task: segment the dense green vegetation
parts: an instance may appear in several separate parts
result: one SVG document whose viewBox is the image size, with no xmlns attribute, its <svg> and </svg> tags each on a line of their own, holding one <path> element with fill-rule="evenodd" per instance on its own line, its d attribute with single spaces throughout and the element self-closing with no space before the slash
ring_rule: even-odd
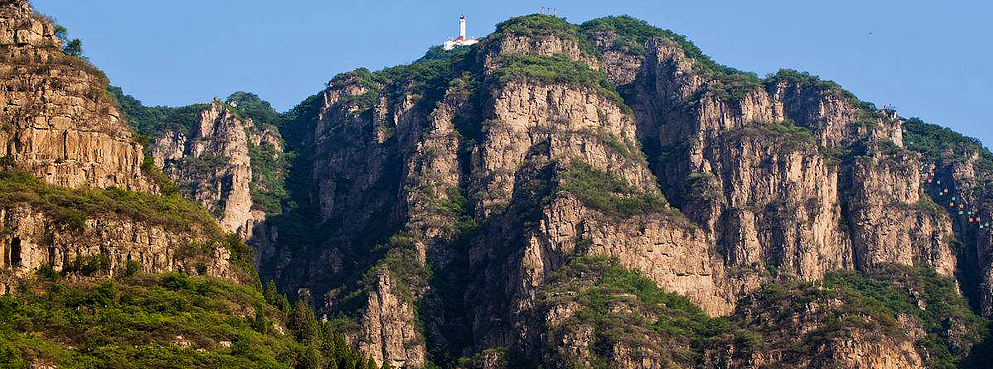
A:
<svg viewBox="0 0 993 369">
<path fill-rule="evenodd" d="M 160 225 L 168 229 L 183 231 L 197 230 L 220 236 L 220 231 L 213 219 L 202 207 L 179 195 L 161 195 L 133 192 L 115 188 L 102 189 L 88 188 L 70 189 L 45 183 L 32 175 L 9 164 L 13 159 L 5 159 L 6 165 L 0 166 L 0 206 L 7 208 L 19 205 L 28 205 L 52 215 L 59 222 L 73 228 L 84 229 L 87 217 L 104 215 L 128 217 L 137 221 Z"/>
<path fill-rule="evenodd" d="M 705 57 L 700 50 L 683 36 L 651 25 L 644 21 L 628 16 L 609 16 L 590 20 L 580 25 L 580 30 L 586 37 L 593 38 L 597 33 L 606 32 L 612 33 L 616 38 L 612 47 L 629 52 L 635 55 L 643 55 L 645 51 L 645 43 L 653 38 L 666 38 L 676 42 L 690 55 Z"/>
<path fill-rule="evenodd" d="M 761 81 L 755 73 L 745 72 L 715 62 L 684 36 L 651 25 L 644 21 L 628 16 L 611 16 L 591 20 L 584 23 L 579 27 L 585 38 L 592 40 L 600 33 L 607 32 L 614 34 L 616 39 L 612 47 L 622 50 L 635 55 L 643 55 L 645 51 L 645 44 L 649 39 L 658 38 L 668 40 L 674 43 L 683 51 L 686 56 L 694 61 L 693 69 L 712 79 L 702 91 L 694 97 L 693 101 L 697 101 L 706 93 L 714 93 L 716 97 L 726 101 L 737 101 L 746 94 L 761 87 Z"/>
<path fill-rule="evenodd" d="M 345 103 L 357 106 L 361 113 L 377 104 L 381 95 L 388 98 L 396 98 L 398 93 L 411 93 L 422 96 L 421 106 L 427 109 L 433 108 L 443 97 L 452 80 L 462 75 L 470 67 L 471 57 L 476 50 L 476 46 L 462 47 L 447 51 L 437 46 L 428 50 L 424 56 L 411 64 L 394 66 L 374 72 L 361 68 L 351 72 L 339 74 L 332 79 L 331 86 L 340 86 L 347 83 L 356 83 L 369 90 L 363 94 L 346 98 Z"/>
<path fill-rule="evenodd" d="M 98 217 L 120 217 L 147 224 L 160 226 L 168 230 L 205 237 L 211 246 L 227 247 L 232 253 L 232 261 L 239 267 L 240 279 L 251 279 L 255 274 L 253 263 L 255 252 L 236 236 L 224 234 L 211 215 L 199 205 L 175 192 L 165 195 L 135 192 L 114 188 L 102 189 L 86 187 L 75 189 L 51 185 L 12 165 L 12 159 L 7 157 L 0 160 L 0 207 L 29 206 L 50 216 L 55 223 L 79 231 L 85 230 L 87 219 Z M 199 257 L 209 257 L 213 253 L 205 253 Z"/>
<path fill-rule="evenodd" d="M 683 35 L 677 34 L 669 30 L 665 30 L 651 25 L 644 21 L 628 16 L 609 16 L 588 21 L 579 26 L 586 38 L 593 38 L 599 32 L 613 32 L 617 37 L 614 46 L 635 54 L 640 55 L 644 53 L 644 43 L 653 38 L 660 38 L 669 40 L 677 44 L 687 56 L 696 62 L 694 68 L 708 76 L 733 75 L 741 72 L 733 68 L 716 63 Z"/>
<path fill-rule="evenodd" d="M 247 92 L 240 91 L 234 93 L 227 98 L 225 102 L 226 106 L 238 117 L 244 119 L 252 119 L 255 126 L 260 131 L 269 128 L 277 128 L 283 123 L 284 117 L 273 108 L 270 103 L 262 99 L 255 94 Z"/>
<path fill-rule="evenodd" d="M 786 368 L 807 360 L 820 361 L 825 352 L 825 345 L 843 344 L 849 341 L 853 330 L 858 330 L 897 340 L 904 338 L 899 325 L 893 316 L 881 311 L 853 290 L 825 288 L 822 284 L 780 280 L 768 283 L 739 301 L 738 313 L 730 317 L 735 323 L 727 326 L 726 332 L 714 337 L 708 345 L 719 349 L 730 343 L 744 356 L 755 354 L 766 356 L 777 353 L 782 355 L 781 364 Z"/>
<path fill-rule="evenodd" d="M 586 64 L 571 60 L 567 55 L 557 55 L 550 57 L 528 56 L 513 56 L 504 56 L 501 66 L 496 71 L 496 76 L 503 82 L 516 78 L 525 78 L 548 83 L 565 83 L 590 88 L 618 104 L 625 112 L 630 112 L 630 108 L 626 106 L 613 85 L 607 80 L 606 75 L 601 72 L 590 69 Z"/>
<path fill-rule="evenodd" d="M 280 152 L 271 144 L 263 141 L 260 146 L 248 141 L 251 166 L 253 170 L 253 179 L 250 185 L 250 191 L 254 207 L 263 210 L 269 215 L 280 214 L 282 210 L 282 201 L 290 196 L 285 186 L 286 171 L 289 165 L 286 153 Z"/>
<path fill-rule="evenodd" d="M 804 147 L 813 148 L 818 148 L 817 140 L 812 131 L 805 127 L 798 126 L 792 121 L 787 119 L 783 121 L 775 122 L 758 121 L 747 124 L 738 129 L 729 131 L 723 135 L 749 141 L 773 139 L 785 149 L 793 150 Z"/>
<path fill-rule="evenodd" d="M 560 174 L 560 190 L 573 194 L 586 205 L 610 215 L 624 217 L 664 210 L 667 206 L 666 201 L 661 194 L 647 193 L 633 186 L 621 177 L 615 174 L 601 170 L 579 160 L 572 160 Z"/>
<path fill-rule="evenodd" d="M 0 299 L 0 357 L 5 367 L 27 368 L 36 363 L 47 363 L 63 368 L 185 368 L 195 367 L 236 368 L 375 368 L 367 359 L 350 349 L 341 335 L 334 333 L 329 324 L 317 321 L 309 307 L 299 304 L 291 307 L 284 297 L 275 293 L 273 285 L 265 290 L 204 277 L 190 277 L 180 274 L 151 275 L 134 273 L 129 276 L 98 282 L 64 282 L 51 275 Z M 290 328 L 285 334 L 280 327 Z"/>
<path fill-rule="evenodd" d="M 958 163 L 968 158 L 973 154 L 978 154 L 980 158 L 974 163 L 978 182 L 986 184 L 993 180 L 993 154 L 977 139 L 965 136 L 950 129 L 925 122 L 918 118 L 909 118 L 904 125 L 904 143 L 908 149 L 923 154 L 925 160 L 940 165 L 948 165 Z"/>
<path fill-rule="evenodd" d="M 597 256 L 578 256 L 551 275 L 539 297 L 540 303 L 549 308 L 568 302 L 575 303 L 578 310 L 558 327 L 553 327 L 553 331 L 564 331 L 579 324 L 592 324 L 595 336 L 595 348 L 594 368 L 610 368 L 612 346 L 623 345 L 637 355 L 638 350 L 648 350 L 662 356 L 663 367 L 691 367 L 698 360 L 700 345 L 726 327 L 729 323 L 726 318 L 710 318 L 699 308 L 684 297 L 664 292 L 652 281 L 635 271 L 622 267 L 617 259 Z"/>
<path fill-rule="evenodd" d="M 800 86 L 817 90 L 821 94 L 838 96 L 848 101 L 862 110 L 862 113 L 868 117 L 875 114 L 876 108 L 874 104 L 860 100 L 852 93 L 846 90 L 834 81 L 827 80 L 823 80 L 816 76 L 807 72 L 802 72 L 790 69 L 781 69 L 777 73 L 769 75 L 761 82 L 770 93 L 774 92 L 776 87 L 781 83 L 786 83 L 795 86 Z"/>
<path fill-rule="evenodd" d="M 520 35 L 532 37 L 554 36 L 564 40 L 570 40 L 576 42 L 581 50 L 589 56 L 595 56 L 596 54 L 594 45 L 591 40 L 581 34 L 579 26 L 569 23 L 563 18 L 550 15 L 538 14 L 531 14 L 512 18 L 500 23 L 496 27 L 496 32 L 488 37 L 488 39 L 498 39 L 507 35 Z"/>
<path fill-rule="evenodd" d="M 550 276 L 539 296 L 539 303 L 548 310 L 565 305 L 577 310 L 571 316 L 553 326 L 547 339 L 553 349 L 558 346 L 553 341 L 573 329 L 590 325 L 594 330 L 593 359 L 594 367 L 608 367 L 614 346 L 621 345 L 629 348 L 636 357 L 640 349 L 661 355 L 665 367 L 689 367 L 713 364 L 705 353 L 720 355 L 731 347 L 736 360 L 747 362 L 753 353 L 777 358 L 782 366 L 823 355 L 824 345 L 844 342 L 852 330 L 869 330 L 897 340 L 904 339 L 907 333 L 896 318 L 903 313 L 919 322 L 927 336 L 915 343 L 928 368 L 986 368 L 991 362 L 989 320 L 975 315 L 957 292 L 954 282 L 927 268 L 890 265 L 868 274 L 853 272 L 831 272 L 822 283 L 805 283 L 786 281 L 768 283 L 742 300 L 738 312 L 730 317 L 711 318 L 683 297 L 667 293 L 641 274 L 621 266 L 617 259 L 599 256 L 577 256 Z M 565 365 L 582 358 L 571 357 L 571 352 L 558 352 Z"/>
<path fill-rule="evenodd" d="M 955 368 L 966 364 L 991 363 L 993 353 L 976 353 L 988 356 L 984 358 L 974 355 L 963 361 L 958 359 L 968 357 L 968 348 L 984 339 L 989 339 L 988 320 L 976 315 L 969 307 L 967 301 L 959 293 L 953 280 L 939 275 L 932 269 L 923 267 L 911 267 L 891 265 L 869 274 L 850 272 L 839 272 L 826 275 L 825 287 L 855 292 L 875 313 L 893 317 L 902 314 L 914 317 L 920 322 L 927 336 L 916 343 L 921 356 L 928 359 L 927 368 Z M 951 331 L 953 325 L 961 328 Z"/>
<path fill-rule="evenodd" d="M 117 100 L 119 104 L 119 109 L 126 118 L 130 126 L 136 131 L 141 134 L 152 137 L 168 131 L 188 132 L 191 126 L 197 122 L 201 112 L 209 106 L 208 104 L 196 104 L 180 107 L 171 107 L 159 106 L 151 107 L 143 105 L 140 101 L 131 96 L 124 93 L 120 87 L 111 86 L 107 89 Z"/>
<path fill-rule="evenodd" d="M 421 263 L 410 239 L 404 235 L 394 235 L 384 247 L 389 250 L 385 257 L 374 266 L 364 272 L 362 284 L 364 289 L 373 289 L 381 272 L 389 273 L 401 294 L 410 302 L 414 302 L 414 291 L 424 291 L 433 273 L 429 267 Z"/>
</svg>

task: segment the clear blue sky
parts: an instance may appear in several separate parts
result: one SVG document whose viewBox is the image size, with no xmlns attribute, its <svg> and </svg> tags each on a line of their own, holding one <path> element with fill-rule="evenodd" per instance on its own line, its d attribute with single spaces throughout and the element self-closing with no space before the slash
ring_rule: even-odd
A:
<svg viewBox="0 0 993 369">
<path fill-rule="evenodd" d="M 634 1 L 538 0 L 470 1 L 196 0 L 144 1 L 126 0 L 32 0 L 38 10 L 52 16 L 69 28 L 71 37 L 82 38 L 88 57 L 108 74 L 112 82 L 149 105 L 185 105 L 242 90 L 257 93 L 282 112 L 316 92 L 335 74 L 364 66 L 373 70 L 414 60 L 430 47 L 457 33 L 457 18 L 461 12 L 467 16 L 471 36 L 490 34 L 496 23 L 513 16 L 536 12 L 541 4 L 559 9 L 557 13 L 575 24 L 599 16 L 628 14 L 687 36 L 717 62 L 763 75 L 785 67 L 807 71 L 836 81 L 862 98 L 879 104 L 896 104 L 902 116 L 917 116 L 993 144 L 993 121 L 988 110 L 993 104 L 993 2 L 985 0 L 904 0 L 760 1 L 677 0 Z"/>
</svg>

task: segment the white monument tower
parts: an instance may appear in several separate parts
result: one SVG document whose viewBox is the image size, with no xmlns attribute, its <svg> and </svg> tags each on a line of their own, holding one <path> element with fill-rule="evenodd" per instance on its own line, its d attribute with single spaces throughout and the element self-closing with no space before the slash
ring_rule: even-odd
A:
<svg viewBox="0 0 993 369">
<path fill-rule="evenodd" d="M 459 19 L 459 36 L 454 39 L 450 39 L 444 43 L 444 50 L 451 50 L 458 46 L 467 46 L 478 43 L 478 39 L 472 38 L 468 38 L 467 33 L 467 23 L 466 19 L 463 14 Z"/>
</svg>

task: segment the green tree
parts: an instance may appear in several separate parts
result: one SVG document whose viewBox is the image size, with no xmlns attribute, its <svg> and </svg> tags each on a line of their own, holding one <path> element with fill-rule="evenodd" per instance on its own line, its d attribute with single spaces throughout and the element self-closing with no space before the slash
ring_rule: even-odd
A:
<svg viewBox="0 0 993 369">
<path fill-rule="evenodd" d="M 252 323 L 252 329 L 264 335 L 269 333 L 271 325 L 266 317 L 261 305 L 256 307 L 255 317 Z"/>
<path fill-rule="evenodd" d="M 64 46 L 63 49 L 63 53 L 67 55 L 79 58 L 83 58 L 83 49 L 81 39 L 74 39 L 70 40 L 68 37 L 68 29 L 61 25 L 54 25 L 55 36 L 60 40 Z"/>
<path fill-rule="evenodd" d="M 63 49 L 64 54 L 75 57 L 79 58 L 83 58 L 83 49 L 82 45 L 81 40 L 77 39 L 72 40 L 67 42 Z"/>
<path fill-rule="evenodd" d="M 264 298 L 266 302 L 271 304 L 275 304 L 279 294 L 278 293 L 274 280 L 269 280 L 264 289 L 263 294 Z"/>
<path fill-rule="evenodd" d="M 294 305 L 290 316 L 289 327 L 300 341 L 305 343 L 309 342 L 316 337 L 317 329 L 317 322 L 315 314 L 308 304 L 302 300 L 298 300 Z"/>
</svg>

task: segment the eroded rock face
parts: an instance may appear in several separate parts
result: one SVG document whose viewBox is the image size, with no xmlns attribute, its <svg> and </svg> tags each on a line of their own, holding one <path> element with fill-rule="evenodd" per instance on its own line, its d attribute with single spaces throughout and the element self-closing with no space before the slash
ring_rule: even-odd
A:
<svg viewBox="0 0 993 369">
<path fill-rule="evenodd" d="M 694 67 L 696 63 L 669 40 L 649 41 L 642 66 L 628 99 L 634 110 L 643 145 L 658 147 L 663 156 L 650 159 L 668 198 L 678 201 L 685 215 L 713 233 L 726 268 L 744 272 L 745 290 L 756 287 L 763 268 L 773 268 L 777 273 L 811 281 L 820 279 L 828 271 L 852 268 L 867 269 L 877 264 L 895 262 L 909 265 L 920 259 L 947 276 L 952 276 L 956 261 L 946 240 L 953 236 L 946 217 L 924 205 L 928 200 L 920 194 L 919 156 L 902 149 L 901 121 L 888 114 L 867 110 L 843 93 L 803 81 L 775 78 L 769 85 L 746 88 L 736 95 L 722 96 Z M 861 159 L 851 160 L 831 155 L 833 149 Z"/>
<path fill-rule="evenodd" d="M 234 280 L 240 277 L 230 261 L 231 252 L 222 246 L 213 244 L 206 237 L 198 236 L 191 230 L 186 233 L 128 219 L 109 216 L 86 219 L 85 229 L 77 229 L 58 221 L 50 215 L 27 207 L 15 207 L 0 210 L 0 221 L 4 230 L 0 242 L 0 294 L 4 294 L 16 285 L 17 279 L 31 277 L 41 267 L 47 265 L 57 272 L 78 273 L 69 269 L 76 263 L 90 264 L 94 257 L 106 258 L 94 272 L 106 273 L 112 276 L 124 272 L 132 265 L 138 267 L 137 271 L 156 273 L 179 271 L 192 275 L 203 275 Z"/>
<path fill-rule="evenodd" d="M 159 189 L 142 173 L 143 149 L 134 139 L 107 90 L 108 83 L 104 74 L 82 59 L 64 55 L 52 21 L 34 12 L 26 0 L 0 1 L 0 124 L 0 154 L 14 159 L 8 164 L 23 169 L 50 184 L 66 187 L 118 188 L 138 192 L 155 192 Z M 69 210 L 32 205 L 31 196 L 45 197 L 58 195 L 29 192 L 9 198 L 0 214 L 3 231 L 0 240 L 0 293 L 5 293 L 21 279 L 32 277 L 40 267 L 49 266 L 74 278 L 87 273 L 79 271 L 80 265 L 102 275 L 141 271 L 158 273 L 172 271 L 238 280 L 244 272 L 231 264 L 231 251 L 211 238 L 201 224 L 178 230 L 117 214 L 81 214 L 86 220 L 79 223 L 65 221 L 67 211 L 78 211 L 72 204 L 58 203 Z M 107 195 L 83 191 L 79 197 Z"/>
<path fill-rule="evenodd" d="M 719 345 L 705 355 L 704 366 L 718 368 L 756 368 L 779 367 L 828 368 L 925 368 L 924 363 L 914 346 L 913 337 L 906 334 L 892 322 L 883 321 L 853 306 L 856 302 L 814 290 L 808 289 L 804 291 L 788 291 L 785 296 L 770 297 L 767 293 L 745 299 L 735 314 L 735 319 L 767 335 L 762 338 L 767 342 L 744 343 L 740 341 L 726 346 Z M 769 303 L 770 298 L 779 303 Z"/>
<path fill-rule="evenodd" d="M 569 319 L 573 306 L 540 306 L 539 294 L 551 275 L 577 255 L 610 255 L 667 291 L 685 296 L 713 316 L 740 312 L 739 300 L 773 279 L 817 281 L 833 270 L 872 270 L 883 264 L 925 265 L 948 277 L 964 267 L 948 239 L 962 237 L 945 211 L 934 206 L 922 185 L 921 157 L 904 149 L 900 118 L 868 107 L 836 88 L 789 76 L 768 80 L 768 84 L 727 89 L 672 40 L 650 39 L 642 56 L 617 48 L 609 32 L 595 35 L 600 58 L 588 54 L 577 41 L 550 33 L 504 35 L 482 42 L 437 95 L 429 99 L 418 81 L 388 84 L 354 73 L 335 79 L 324 93 L 320 115 L 306 144 L 314 146 L 311 197 L 327 235 L 306 251 L 281 245 L 265 253 L 261 272 L 293 290 L 302 286 L 315 292 L 320 307 L 331 313 L 349 309 L 362 329 L 352 337 L 378 361 L 396 366 L 420 364 L 428 351 L 457 344 L 445 327 L 471 330 L 470 344 L 452 349 L 462 355 L 500 346 L 537 355 L 547 362 L 564 357 L 588 357 L 594 340 L 591 328 L 580 325 L 562 330 L 550 323 Z M 885 335 L 874 329 L 852 329 L 844 339 L 823 343 L 817 357 L 751 356 L 746 362 L 716 354 L 714 364 L 723 367 L 798 365 L 886 368 L 923 366 L 911 340 Z M 563 57 L 605 72 L 609 81 L 623 86 L 623 103 L 590 86 L 527 77 L 497 78 L 505 57 Z M 563 189 L 572 162 L 581 162 L 595 172 L 614 173 L 630 196 L 664 195 L 669 204 L 622 215 Z M 335 301 L 348 293 L 349 279 L 380 263 L 387 249 L 411 248 L 410 264 L 432 267 L 437 279 L 410 288 L 413 300 L 400 295 L 396 286 L 407 282 L 381 277 L 362 290 L 370 295 L 359 303 Z M 639 354 L 640 347 L 620 345 L 610 348 L 612 357 L 632 368 L 662 366 L 663 357 Z M 397 321 L 418 306 L 426 338 Z M 772 327 L 787 335 L 803 329 L 803 313 L 788 316 L 798 325 Z M 838 307 L 837 300 L 801 307 L 813 311 Z M 979 237 L 976 254 L 989 256 L 989 240 Z M 458 314 L 444 308 L 454 302 L 467 313 Z"/>
<path fill-rule="evenodd" d="M 170 131 L 152 139 L 152 155 L 155 161 L 171 179 L 179 185 L 182 192 L 203 205 L 217 217 L 222 228 L 229 232 L 236 233 L 250 241 L 257 225 L 265 219 L 265 212 L 254 208 L 250 185 L 253 179 L 249 144 L 260 146 L 263 142 L 276 148 L 275 152 L 282 154 L 282 142 L 277 132 L 271 129 L 263 130 L 256 128 L 251 119 L 242 119 L 233 114 L 222 102 L 216 101 L 201 112 L 197 122 L 188 132 Z"/>
<path fill-rule="evenodd" d="M 9 155 L 23 168 L 50 183 L 68 187 L 91 186 L 104 188 L 117 187 L 139 191 L 152 191 L 155 187 L 146 180 L 141 171 L 143 155 L 141 146 L 134 141 L 127 125 L 123 122 L 114 102 L 105 90 L 107 85 L 106 77 L 82 59 L 64 55 L 51 22 L 33 12 L 27 2 L 16 1 L 0 5 L 0 91 L 0 118 L 5 126 L 0 132 L 0 155 Z"/>
<path fill-rule="evenodd" d="M 388 363 L 393 367 L 422 367 L 425 362 L 425 351 L 423 339 L 418 330 L 417 323 L 418 318 L 408 296 L 404 296 L 397 287 L 396 282 L 389 274 L 384 272 L 379 274 L 376 278 L 376 285 L 368 297 L 368 303 L 366 312 L 361 322 L 363 331 L 358 339 L 358 345 L 362 352 L 368 353 L 379 363 Z"/>
</svg>

